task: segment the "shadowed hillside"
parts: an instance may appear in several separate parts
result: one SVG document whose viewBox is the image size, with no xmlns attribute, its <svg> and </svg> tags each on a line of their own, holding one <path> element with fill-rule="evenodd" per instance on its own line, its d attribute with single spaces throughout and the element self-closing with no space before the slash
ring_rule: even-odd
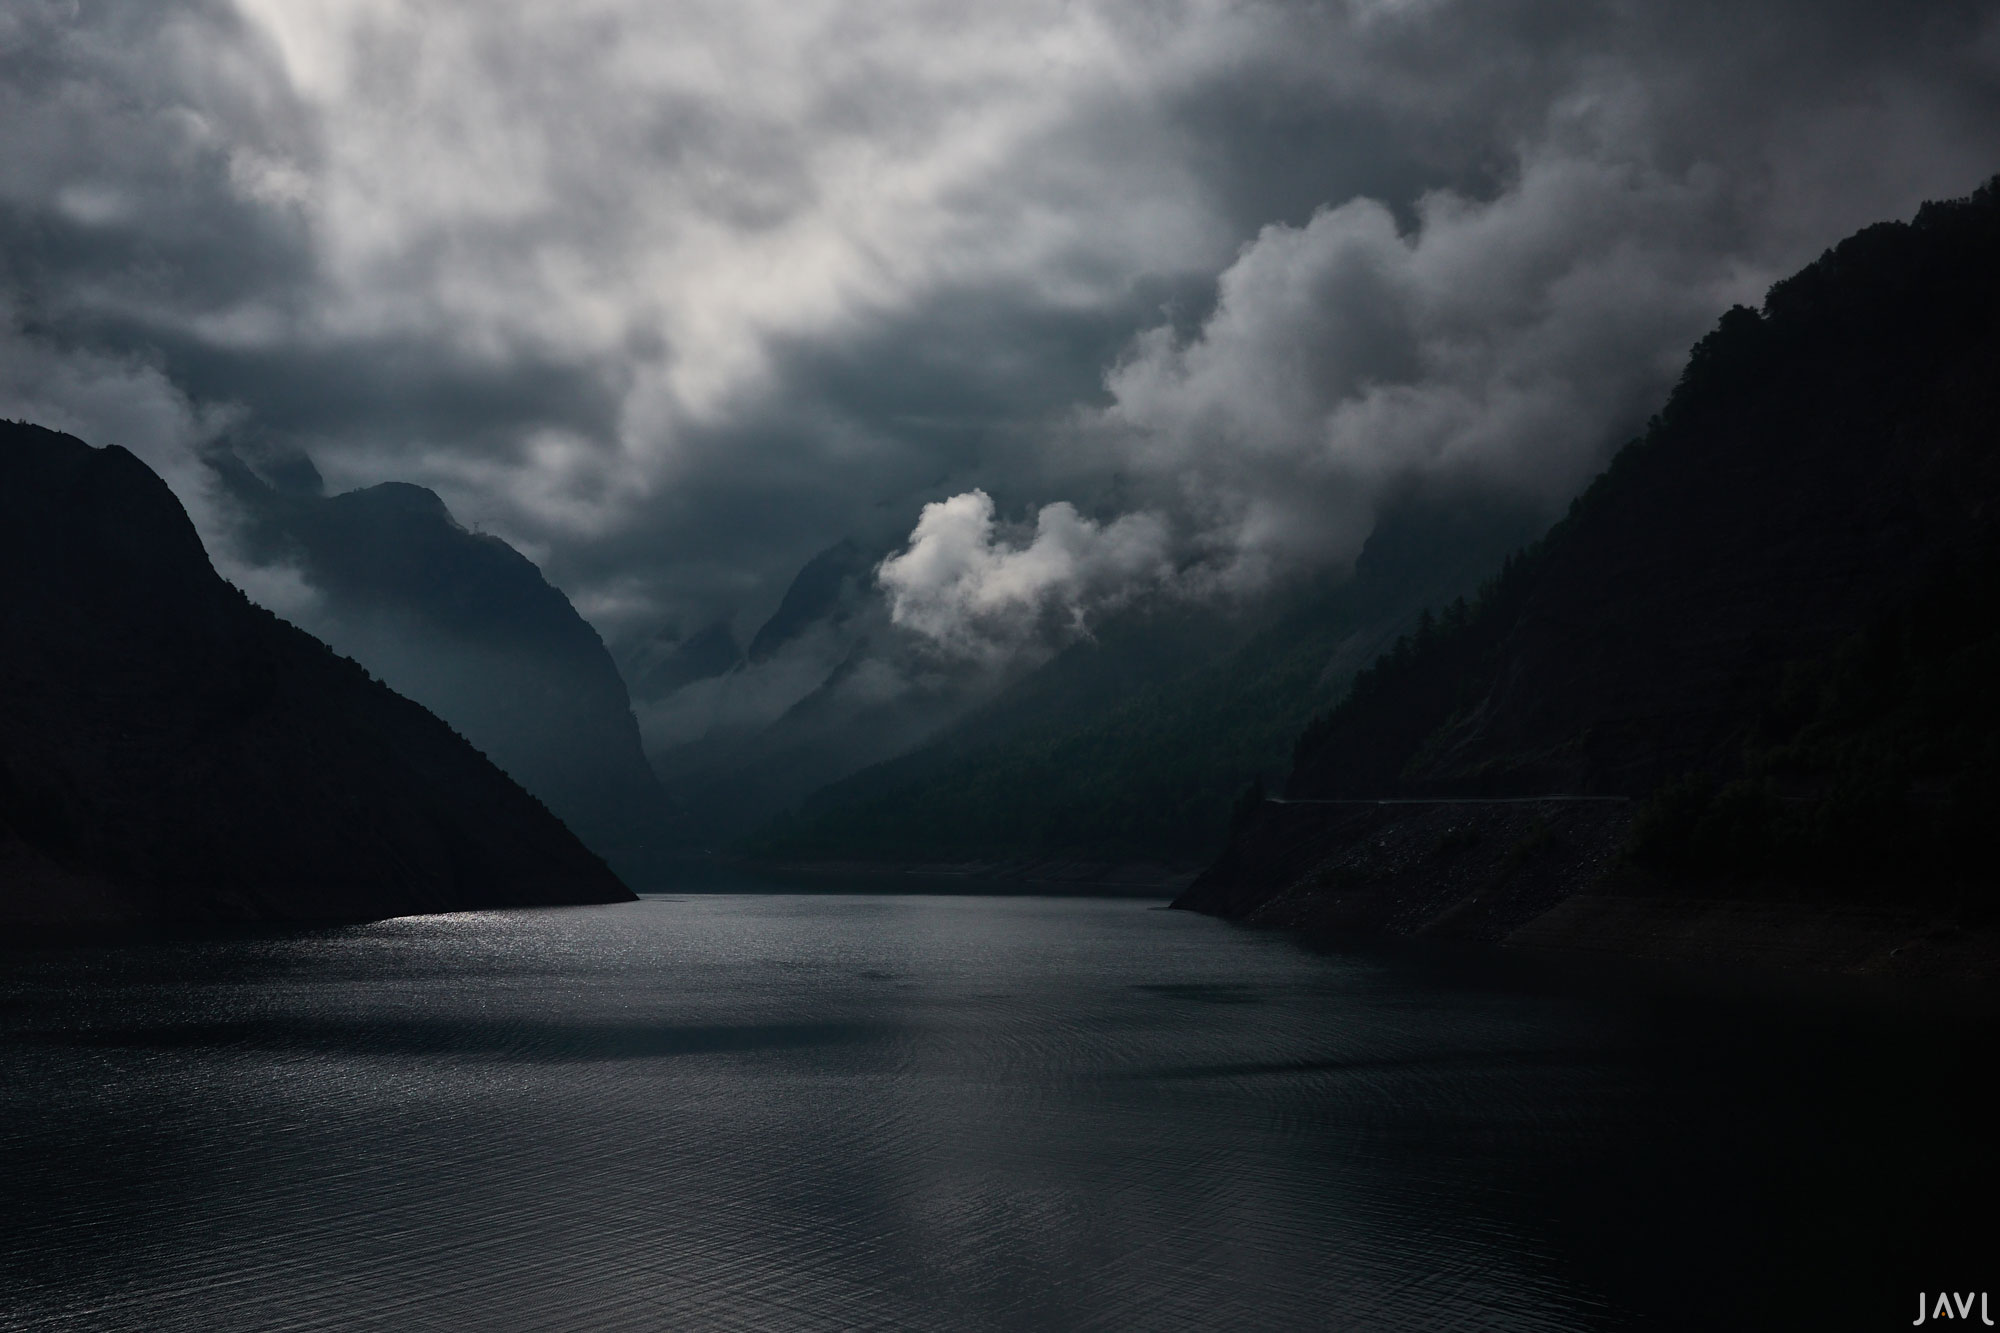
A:
<svg viewBox="0 0 2000 1333">
<path fill-rule="evenodd" d="M 619 901 L 631 896 L 615 876 L 537 801 L 440 721 L 303 632 L 258 608 L 214 573 L 193 527 L 166 485 L 133 455 L 28 425 L 0 424 L 0 828 L 0 919 L 54 922 L 205 919 L 344 920 L 483 907 Z"/>
<path fill-rule="evenodd" d="M 1969 199 L 1926 206 L 1911 223 L 1870 226 L 1770 292 L 1762 311 L 1734 308 L 1696 348 L 1667 406 L 1542 541 L 1512 560 L 1476 600 L 1433 617 L 1358 678 L 1348 698 L 1305 730 L 1285 795 L 1296 802 L 1250 812 L 1225 855 L 1180 902 L 1227 915 L 1506 936 L 1587 885 L 1713 896 L 1856 901 L 1984 914 L 1995 875 L 1986 834 L 1998 772 L 1991 702 L 2000 481 L 2000 189 L 1991 184 Z M 1345 806 L 1339 799 L 1537 797 L 1561 793 L 1630 800 L 1501 806 Z"/>
<path fill-rule="evenodd" d="M 256 557 L 299 567 L 316 597 L 296 614 L 306 628 L 442 718 L 547 805 L 623 876 L 644 886 L 665 874 L 669 813 L 667 801 L 643 754 L 625 683 L 598 635 L 533 563 L 499 538 L 463 529 L 434 492 L 411 484 L 387 483 L 326 498 L 308 460 L 292 458 L 288 470 L 266 465 L 269 482 L 225 456 L 217 466 L 250 517 L 242 538 Z"/>
</svg>

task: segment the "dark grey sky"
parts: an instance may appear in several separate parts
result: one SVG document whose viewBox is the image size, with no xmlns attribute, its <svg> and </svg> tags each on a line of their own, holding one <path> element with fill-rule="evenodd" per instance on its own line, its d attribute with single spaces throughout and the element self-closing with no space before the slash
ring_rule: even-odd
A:
<svg viewBox="0 0 2000 1333">
<path fill-rule="evenodd" d="M 312 595 L 291 573 L 234 562 L 197 453 L 227 440 L 306 448 L 336 489 L 396 478 L 434 486 L 461 518 L 514 541 L 608 633 L 768 610 L 801 560 L 845 534 L 910 548 L 885 570 L 885 593 L 902 623 L 968 653 L 1006 652 L 1011 634 L 1148 590 L 1233 595 L 1290 568 L 1350 558 L 1384 495 L 1418 477 L 1561 499 L 1656 405 L 1690 343 L 1717 316 L 1858 226 L 1973 187 L 2000 167 L 2000 11 L 1987 2 L 1351 0 L 1347 3 L 565 0 L 12 0 L 0 10 L 0 411 L 135 448 L 173 481 L 234 577 L 280 610 Z"/>
</svg>

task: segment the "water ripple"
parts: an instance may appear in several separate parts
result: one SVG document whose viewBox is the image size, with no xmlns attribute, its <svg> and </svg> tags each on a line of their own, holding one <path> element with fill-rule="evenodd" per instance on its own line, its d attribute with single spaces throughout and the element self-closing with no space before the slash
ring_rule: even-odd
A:
<svg viewBox="0 0 2000 1333">
<path fill-rule="evenodd" d="M 1676 1017 L 1666 1039 L 1647 1004 L 1456 984 L 1381 960 L 1308 954 L 1278 939 L 1127 901 L 720 895 L 557 912 L 475 913 L 292 935 L 264 932 L 0 955 L 0 1330 L 645 1329 L 1596 1329 L 1754 1326 L 1770 1275 L 1819 1281 L 1829 1303 L 1873 1300 L 1885 1269 L 1851 1261 L 1871 1183 L 1922 1179 L 1923 1154 L 1956 1155 L 1968 1197 L 1994 1178 L 1962 1164 L 1979 1131 L 1907 1133 L 1912 1105 L 1856 1111 L 1828 1088 L 1899 1083 L 1901 1062 L 1939 1055 L 1900 1036 L 1856 1065 L 1852 1042 L 1804 1064 L 1795 1035 Z M 1842 1163 L 1851 1206 L 1796 1186 L 1831 1162 Z M 1806 1259 L 1757 1251 L 1769 1234 L 1796 1234 Z"/>
</svg>

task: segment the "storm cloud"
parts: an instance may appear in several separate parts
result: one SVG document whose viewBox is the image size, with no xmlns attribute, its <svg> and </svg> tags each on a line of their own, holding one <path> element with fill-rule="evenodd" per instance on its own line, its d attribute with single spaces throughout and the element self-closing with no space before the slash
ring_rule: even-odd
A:
<svg viewBox="0 0 2000 1333">
<path fill-rule="evenodd" d="M 1134 595 L 1239 595 L 1296 569 L 1337 569 L 1357 551 L 1385 498 L 1415 484 L 1483 487 L 1555 506 L 1658 404 L 1688 346 L 1717 316 L 1858 226 L 1970 188 L 2000 167 L 2000 18 L 1984 3 L 1392 3 L 758 3 L 449 3 L 444 0 L 19 0 L 0 13 L 0 411 L 134 447 L 171 480 L 234 578 L 276 606 L 310 591 L 228 555 L 228 509 L 197 459 L 217 446 L 303 448 L 336 490 L 393 479 L 434 486 L 462 519 L 528 552 L 610 638 L 734 616 L 747 634 L 804 558 L 849 534 L 881 549 L 884 605 L 907 631 L 960 654 L 1071 631 Z"/>
</svg>

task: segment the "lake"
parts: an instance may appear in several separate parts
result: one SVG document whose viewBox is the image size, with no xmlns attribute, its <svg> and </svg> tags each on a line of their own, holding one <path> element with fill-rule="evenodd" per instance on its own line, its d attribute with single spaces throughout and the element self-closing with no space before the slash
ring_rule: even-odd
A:
<svg viewBox="0 0 2000 1333">
<path fill-rule="evenodd" d="M 1409 948 L 1328 952 L 1142 900 L 860 893 L 711 893 L 611 907 L 409 918 L 334 930 L 191 933 L 151 942 L 0 949 L 0 1329 L 42 1329 L 1671 1329 L 1909 1327 L 1919 1290 L 1996 1288 L 1990 1022 L 1903 1011 L 1863 996 L 1712 986 Z"/>
</svg>

